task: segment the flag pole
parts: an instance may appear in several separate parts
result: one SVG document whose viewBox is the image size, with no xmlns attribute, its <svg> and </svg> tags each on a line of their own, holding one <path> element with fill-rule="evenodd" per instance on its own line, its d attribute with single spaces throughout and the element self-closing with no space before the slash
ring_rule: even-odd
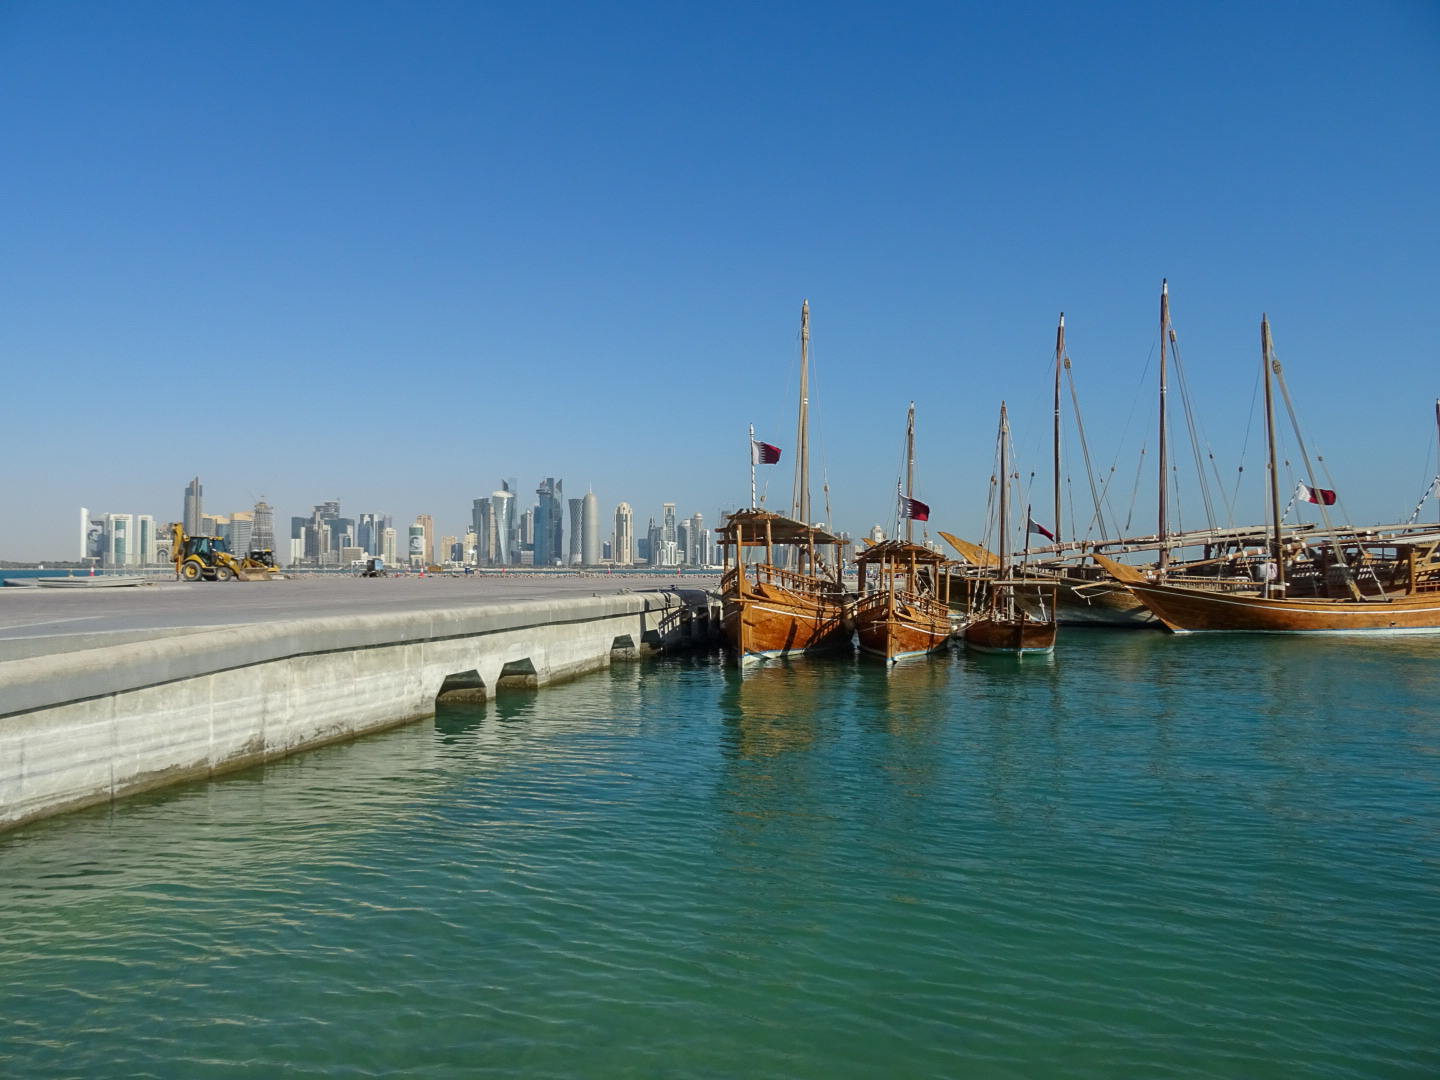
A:
<svg viewBox="0 0 1440 1080">
<path fill-rule="evenodd" d="M 749 448 L 751 479 L 751 508 L 755 510 L 757 505 L 756 496 L 756 482 L 754 432 L 753 422 L 750 426 L 750 439 Z"/>
<path fill-rule="evenodd" d="M 1027 503 L 1027 514 L 1025 532 L 1025 546 L 1023 554 L 1022 567 L 1028 568 L 1028 561 L 1030 550 L 1031 523 L 1033 519 L 1032 506 Z"/>
</svg>

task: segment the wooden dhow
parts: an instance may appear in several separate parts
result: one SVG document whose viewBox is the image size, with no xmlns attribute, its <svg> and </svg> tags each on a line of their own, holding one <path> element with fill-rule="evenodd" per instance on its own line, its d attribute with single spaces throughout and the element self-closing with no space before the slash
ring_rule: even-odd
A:
<svg viewBox="0 0 1440 1080">
<path fill-rule="evenodd" d="M 892 662 L 905 658 L 925 655 L 947 647 L 952 631 L 949 592 L 950 561 L 942 553 L 913 542 L 913 521 L 928 520 L 929 507 L 914 498 L 914 402 L 910 403 L 906 448 L 906 487 L 903 495 L 897 492 L 898 516 L 905 521 L 905 538 L 873 543 L 858 555 L 859 593 L 850 610 L 861 650 Z"/>
<path fill-rule="evenodd" d="M 1001 403 L 999 442 L 999 551 L 993 577 L 978 580 L 977 610 L 961 632 L 966 649 L 982 652 L 1017 655 L 1052 653 L 1056 642 L 1055 594 L 1053 585 L 1047 597 L 1041 589 L 1038 608 L 1032 608 L 1018 599 L 1017 589 L 1036 587 L 1034 580 L 1012 579 L 1009 540 L 1009 426 L 1006 405 Z"/>
<path fill-rule="evenodd" d="M 1440 536 L 1342 540 L 1331 525 L 1326 507 L 1334 493 L 1319 491 L 1317 501 L 1326 523 L 1328 538 L 1301 565 L 1287 558 L 1296 553 L 1287 545 L 1279 524 L 1282 519 L 1277 462 L 1273 381 L 1278 379 L 1284 392 L 1283 371 L 1274 354 L 1268 318 L 1262 318 L 1261 331 L 1270 481 L 1269 498 L 1273 532 L 1261 590 L 1257 595 L 1228 594 L 1185 587 L 1098 554 L 1096 559 L 1170 629 L 1177 632 L 1388 633 L 1440 632 Z M 1297 431 L 1300 453 L 1312 478 L 1314 474 L 1304 442 Z"/>
<path fill-rule="evenodd" d="M 850 647 L 854 631 L 847 617 L 847 595 L 842 578 L 843 556 L 840 538 L 811 522 L 809 483 L 809 308 L 806 300 L 801 314 L 801 363 L 796 482 L 791 517 L 755 507 L 754 468 L 760 449 L 774 454 L 768 461 L 778 460 L 779 450 L 751 439 L 752 507 L 729 515 L 719 532 L 725 568 L 721 584 L 723 623 L 728 644 L 739 662 Z M 747 561 L 747 554 L 764 550 L 759 560 Z"/>
<path fill-rule="evenodd" d="M 848 594 L 844 588 L 839 567 L 840 539 L 826 531 L 769 511 L 750 508 L 731 514 L 719 531 L 726 565 L 721 584 L 723 623 L 728 644 L 741 662 L 796 653 L 849 648 L 854 634 L 846 613 Z M 746 552 L 764 551 L 760 560 L 746 561 Z M 835 553 L 831 558 L 824 557 L 827 548 Z M 779 565 L 789 562 L 795 569 Z"/>
<path fill-rule="evenodd" d="M 1332 632 L 1403 633 L 1440 632 L 1440 538 L 1429 543 L 1396 545 L 1394 564 L 1399 572 L 1388 577 L 1379 593 L 1354 596 L 1273 597 L 1188 588 L 1161 581 L 1152 581 L 1138 569 L 1097 554 L 1096 559 L 1134 594 L 1168 629 L 1177 632 L 1277 632 L 1300 633 Z M 1339 575 L 1326 575 L 1333 581 Z"/>
</svg>

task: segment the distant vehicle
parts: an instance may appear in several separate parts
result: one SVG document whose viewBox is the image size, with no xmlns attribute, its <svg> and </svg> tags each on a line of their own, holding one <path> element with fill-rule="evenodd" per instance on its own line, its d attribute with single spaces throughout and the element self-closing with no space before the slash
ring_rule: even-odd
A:
<svg viewBox="0 0 1440 1080">
<path fill-rule="evenodd" d="M 371 557 L 366 559 L 356 560 L 351 565 L 359 570 L 360 576 L 372 578 L 386 577 L 387 573 L 383 557 Z"/>
</svg>

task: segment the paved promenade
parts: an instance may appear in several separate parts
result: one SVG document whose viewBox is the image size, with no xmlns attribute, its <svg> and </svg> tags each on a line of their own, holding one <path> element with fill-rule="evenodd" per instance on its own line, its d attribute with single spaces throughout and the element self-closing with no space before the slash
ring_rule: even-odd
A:
<svg viewBox="0 0 1440 1080">
<path fill-rule="evenodd" d="M 86 590 L 0 587 L 0 662 L 109 646 L 181 634 L 195 630 L 324 617 L 396 614 L 482 605 L 613 595 L 628 591 L 678 587 L 715 588 L 719 583 L 716 574 L 660 575 L 537 575 L 415 576 L 372 579 L 344 576 L 308 575 L 268 582 L 190 583 L 169 582 L 135 587 Z"/>
</svg>

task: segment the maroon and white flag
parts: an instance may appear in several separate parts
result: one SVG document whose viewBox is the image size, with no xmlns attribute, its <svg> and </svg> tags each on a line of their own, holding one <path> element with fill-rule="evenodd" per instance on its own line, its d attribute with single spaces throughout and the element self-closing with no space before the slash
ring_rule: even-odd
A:
<svg viewBox="0 0 1440 1080">
<path fill-rule="evenodd" d="M 1027 535 L 1032 534 L 1039 534 L 1054 542 L 1055 538 L 1054 534 L 1027 514 Z"/>
<path fill-rule="evenodd" d="M 917 499 L 907 498 L 901 496 L 901 508 L 903 516 L 910 519 L 920 521 L 928 521 L 930 512 L 929 505 Z"/>
<path fill-rule="evenodd" d="M 1333 505 L 1336 501 L 1337 496 L 1335 490 L 1313 488 L 1302 482 L 1298 485 L 1298 494 L 1301 499 L 1313 504 Z"/>
<path fill-rule="evenodd" d="M 780 448 L 761 441 L 752 439 L 752 464 L 775 464 L 779 462 L 782 452 Z"/>
</svg>

